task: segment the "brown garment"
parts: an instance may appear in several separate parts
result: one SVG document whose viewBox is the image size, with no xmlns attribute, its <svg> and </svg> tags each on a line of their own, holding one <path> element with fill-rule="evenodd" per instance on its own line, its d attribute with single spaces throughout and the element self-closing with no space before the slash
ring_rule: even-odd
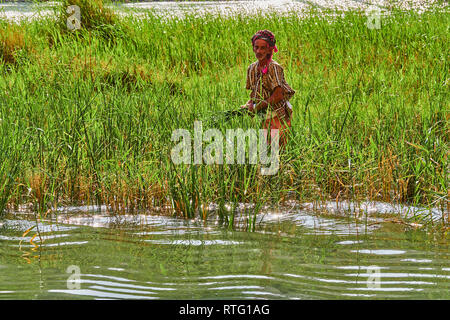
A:
<svg viewBox="0 0 450 320">
<path fill-rule="evenodd" d="M 269 105 L 267 109 L 267 118 L 275 117 L 274 111 L 280 120 L 289 119 L 292 112 L 288 107 L 286 102 L 296 93 L 285 81 L 283 68 L 276 61 L 272 60 L 269 64 L 267 73 L 264 74 L 258 70 L 259 61 L 254 62 L 248 67 L 247 74 L 246 89 L 252 90 L 250 97 L 253 101 L 256 104 L 263 100 L 267 100 L 278 86 L 282 87 L 284 94 L 284 99 L 273 105 Z"/>
</svg>

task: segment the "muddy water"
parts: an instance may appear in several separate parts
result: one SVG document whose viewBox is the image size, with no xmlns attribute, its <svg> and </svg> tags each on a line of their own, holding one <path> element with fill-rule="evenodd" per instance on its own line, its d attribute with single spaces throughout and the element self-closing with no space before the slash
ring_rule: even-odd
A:
<svg viewBox="0 0 450 320">
<path fill-rule="evenodd" d="M 90 208 L 66 208 L 57 214 L 38 223 L 39 235 L 33 213 L 10 214 L 0 224 L 0 299 L 375 299 L 450 299 L 450 271 L 448 239 L 394 223 L 384 223 L 376 218 L 357 219 L 334 212 L 316 214 L 307 207 L 295 207 L 282 212 L 267 210 L 257 217 L 256 229 L 254 233 L 246 230 L 246 215 L 241 215 L 232 231 L 213 217 L 206 222 L 192 220 L 188 221 L 159 215 L 141 214 L 111 215 L 104 211 L 89 212 Z"/>
</svg>

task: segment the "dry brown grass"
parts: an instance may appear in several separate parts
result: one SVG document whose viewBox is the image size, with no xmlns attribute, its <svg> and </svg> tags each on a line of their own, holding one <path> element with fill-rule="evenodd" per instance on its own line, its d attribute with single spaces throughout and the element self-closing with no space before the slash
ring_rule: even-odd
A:
<svg viewBox="0 0 450 320">
<path fill-rule="evenodd" d="M 0 61 L 6 64 L 17 64 L 19 58 L 22 53 L 26 53 L 31 50 L 31 42 L 30 38 L 26 36 L 23 27 L 19 26 L 15 24 L 7 24 L 6 26 L 0 29 Z"/>
<path fill-rule="evenodd" d="M 72 62 L 68 65 L 72 68 L 72 74 L 84 80 L 90 79 L 94 82 L 98 80 L 100 83 L 114 87 L 121 87 L 125 88 L 129 91 L 136 88 L 139 84 L 152 84 L 153 73 L 147 65 L 136 62 L 122 63 L 119 65 L 112 58 L 108 59 L 103 59 L 92 56 L 79 57 L 78 55 L 72 58 Z"/>
</svg>

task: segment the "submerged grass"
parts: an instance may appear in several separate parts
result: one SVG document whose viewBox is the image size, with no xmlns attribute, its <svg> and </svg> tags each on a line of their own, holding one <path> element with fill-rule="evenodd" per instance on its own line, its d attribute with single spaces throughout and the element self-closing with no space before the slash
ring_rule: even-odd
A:
<svg viewBox="0 0 450 320">
<path fill-rule="evenodd" d="M 312 14 L 301 19 L 294 13 L 284 16 L 275 14 L 251 16 L 191 16 L 163 20 L 151 12 L 144 18 L 116 17 L 109 13 L 98 16 L 92 15 L 81 30 L 69 32 L 62 27 L 61 20 L 42 20 L 15 25 L 3 21 L 0 25 L 0 112 L 2 136 L 1 206 L 33 203 L 37 211 L 46 212 L 51 206 L 69 203 L 109 204 L 113 210 L 165 209 L 187 218 L 208 216 L 211 203 L 217 204 L 219 216 L 232 227 L 235 216 L 228 203 L 251 202 L 258 208 L 264 203 L 278 203 L 289 197 L 304 201 L 374 200 L 443 208 L 448 205 L 448 167 L 449 17 L 448 12 L 432 10 L 422 14 L 394 11 L 383 19 L 382 28 L 373 30 L 366 28 L 366 17 L 363 12 L 349 12 L 332 17 Z M 215 126 L 224 132 L 228 128 L 258 128 L 259 122 L 250 118 L 238 118 L 226 123 L 209 121 L 214 113 L 237 107 L 248 99 L 245 84 L 246 68 L 254 59 L 249 40 L 255 30 L 270 28 L 276 35 L 280 51 L 275 57 L 285 68 L 287 80 L 297 92 L 291 102 L 294 106 L 291 138 L 281 158 L 280 171 L 274 176 L 260 176 L 258 165 L 174 165 L 170 158 L 172 130 L 183 128 L 193 131 L 193 120 L 203 120 L 204 130 Z M 98 3 L 78 1 L 81 5 Z M 92 11 L 103 12 L 96 7 Z"/>
</svg>

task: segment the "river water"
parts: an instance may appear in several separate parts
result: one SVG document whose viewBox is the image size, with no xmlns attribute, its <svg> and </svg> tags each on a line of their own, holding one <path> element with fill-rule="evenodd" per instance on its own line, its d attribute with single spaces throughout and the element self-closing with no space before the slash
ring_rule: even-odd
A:
<svg viewBox="0 0 450 320">
<path fill-rule="evenodd" d="M 73 207 L 61 209 L 57 214 L 38 221 L 38 234 L 34 214 L 30 212 L 10 213 L 0 225 L 0 299 L 450 299 L 450 272 L 448 238 L 395 223 L 383 223 L 380 217 L 390 212 L 379 213 L 390 206 L 378 203 L 365 212 L 379 212 L 357 219 L 351 211 L 332 211 L 333 204 L 329 204 L 328 213 L 319 214 L 307 205 L 295 205 L 277 210 L 266 209 L 257 217 L 256 230 L 251 233 L 247 228 L 245 209 L 236 221 L 234 230 L 222 225 L 213 216 L 206 221 L 186 220 L 146 213 L 124 214 L 110 214 L 103 210 L 91 211 L 90 207 Z"/>
<path fill-rule="evenodd" d="M 438 1 L 436 0 L 259 0 L 255 1 L 249 0 L 242 0 L 240 1 L 171 1 L 115 3 L 111 5 L 117 13 L 125 15 L 130 14 L 137 16 L 141 15 L 145 16 L 146 12 L 152 11 L 163 16 L 174 16 L 179 17 L 185 14 L 194 14 L 198 15 L 208 13 L 227 15 L 238 14 L 252 14 L 276 11 L 280 13 L 296 11 L 300 13 L 313 8 L 318 12 L 328 9 L 339 10 L 352 10 L 357 9 L 364 10 L 374 8 L 378 8 L 382 11 L 389 8 L 394 7 L 406 9 L 413 9 L 419 12 L 423 12 Z M 46 16 L 54 16 L 52 9 L 59 3 L 50 1 L 42 3 L 20 2 L 5 2 L 0 0 L 0 18 L 11 20 L 34 19 Z M 448 6 L 448 3 L 443 5 Z"/>
</svg>

